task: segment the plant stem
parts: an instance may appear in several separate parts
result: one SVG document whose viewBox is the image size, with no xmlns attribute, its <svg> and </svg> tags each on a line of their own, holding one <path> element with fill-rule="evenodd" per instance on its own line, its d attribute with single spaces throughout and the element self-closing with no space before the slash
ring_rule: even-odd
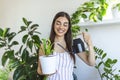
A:
<svg viewBox="0 0 120 80">
<path fill-rule="evenodd" d="M 103 80 L 99 67 L 98 70 L 101 80 Z"/>
</svg>

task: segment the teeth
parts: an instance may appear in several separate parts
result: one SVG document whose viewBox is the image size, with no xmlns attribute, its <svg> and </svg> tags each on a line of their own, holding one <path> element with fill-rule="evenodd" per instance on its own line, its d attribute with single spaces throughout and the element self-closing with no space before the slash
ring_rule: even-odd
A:
<svg viewBox="0 0 120 80">
<path fill-rule="evenodd" d="M 58 32 L 63 33 L 61 32 L 65 32 L 62 30 L 58 30 Z"/>
</svg>

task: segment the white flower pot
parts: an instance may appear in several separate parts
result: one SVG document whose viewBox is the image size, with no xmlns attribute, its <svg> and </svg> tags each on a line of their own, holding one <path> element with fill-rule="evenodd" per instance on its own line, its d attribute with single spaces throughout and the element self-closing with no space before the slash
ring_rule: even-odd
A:
<svg viewBox="0 0 120 80">
<path fill-rule="evenodd" d="M 44 74 L 52 74 L 56 72 L 57 60 L 57 55 L 52 55 L 48 56 L 40 56 L 39 58 L 41 65 L 43 75 Z"/>
</svg>

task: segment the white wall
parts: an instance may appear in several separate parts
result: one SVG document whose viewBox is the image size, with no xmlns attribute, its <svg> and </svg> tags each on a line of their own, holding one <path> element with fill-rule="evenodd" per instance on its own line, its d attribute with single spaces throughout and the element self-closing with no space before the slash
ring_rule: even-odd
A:
<svg viewBox="0 0 120 80">
<path fill-rule="evenodd" d="M 13 31 L 17 31 L 20 27 L 19 26 L 23 25 L 22 20 L 21 21 L 22 17 L 28 18 L 26 19 L 31 20 L 35 23 L 39 24 L 40 26 L 39 30 L 42 34 L 41 37 L 47 37 L 49 36 L 50 28 L 51 23 L 54 16 L 57 12 L 61 11 L 65 11 L 69 13 L 70 15 L 76 10 L 79 5 L 88 0 L 51 0 L 0 0 L 0 27 L 4 28 L 5 27 L 11 27 Z M 87 27 L 89 30 L 89 34 L 90 32 L 93 42 L 93 44 L 98 47 L 101 48 L 107 53 L 108 57 L 115 58 L 119 60 L 116 67 L 120 69 L 119 64 L 120 66 L 120 59 L 119 59 L 120 53 L 119 44 L 120 46 L 120 36 L 119 38 L 120 30 L 119 32 L 120 28 L 119 25 L 103 25 L 101 26 L 93 26 Z M 80 80 L 99 80 L 98 77 L 98 73 L 94 67 L 90 67 L 88 66 L 79 59 L 77 57 L 77 69 L 75 69 L 75 71 L 79 79 Z M 3 50 L 2 51 L 1 49 L 0 54 L 2 57 Z"/>
</svg>

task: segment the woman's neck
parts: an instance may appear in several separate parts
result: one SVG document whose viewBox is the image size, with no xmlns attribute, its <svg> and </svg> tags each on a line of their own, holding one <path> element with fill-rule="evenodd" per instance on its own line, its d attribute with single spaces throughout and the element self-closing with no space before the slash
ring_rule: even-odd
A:
<svg viewBox="0 0 120 80">
<path fill-rule="evenodd" d="M 61 42 L 65 41 L 64 36 L 61 37 L 57 36 L 55 38 L 55 42 Z"/>
</svg>

